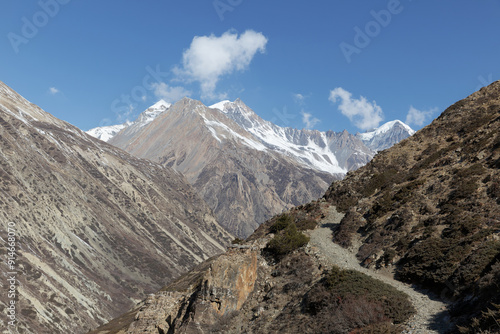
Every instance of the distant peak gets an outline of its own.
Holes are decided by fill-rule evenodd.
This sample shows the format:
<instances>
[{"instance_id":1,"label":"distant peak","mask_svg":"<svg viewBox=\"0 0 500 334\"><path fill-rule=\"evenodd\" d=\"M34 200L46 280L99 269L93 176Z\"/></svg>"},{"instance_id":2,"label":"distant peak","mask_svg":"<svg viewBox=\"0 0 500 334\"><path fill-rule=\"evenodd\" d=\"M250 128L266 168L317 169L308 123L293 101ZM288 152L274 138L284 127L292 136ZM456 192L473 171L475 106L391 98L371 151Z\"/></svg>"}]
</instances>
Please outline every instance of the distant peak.
<instances>
[{"instance_id":1,"label":"distant peak","mask_svg":"<svg viewBox=\"0 0 500 334\"><path fill-rule=\"evenodd\" d=\"M369 130L362 134L363 135L373 134L374 135L381 134L389 131L395 127L395 126L399 126L404 128L406 131L412 135L412 134L416 132L409 126L403 122L399 120L394 120L385 123L377 128L370 130Z\"/></svg>"},{"instance_id":2,"label":"distant peak","mask_svg":"<svg viewBox=\"0 0 500 334\"><path fill-rule=\"evenodd\" d=\"M157 109L155 110L164 109L168 109L171 105L172 104L165 101L166 100L161 99L156 103L147 109Z\"/></svg>"}]
</instances>

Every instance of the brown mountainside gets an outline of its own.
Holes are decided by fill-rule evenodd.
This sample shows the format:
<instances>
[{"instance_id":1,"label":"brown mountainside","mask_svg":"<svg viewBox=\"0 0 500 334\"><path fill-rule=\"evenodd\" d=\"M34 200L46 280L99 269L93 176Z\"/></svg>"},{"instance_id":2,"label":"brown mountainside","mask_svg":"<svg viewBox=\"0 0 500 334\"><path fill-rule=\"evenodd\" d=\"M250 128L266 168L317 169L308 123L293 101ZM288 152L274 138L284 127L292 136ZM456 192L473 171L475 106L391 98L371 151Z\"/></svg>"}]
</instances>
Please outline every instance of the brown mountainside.
<instances>
[{"instance_id":1,"label":"brown mountainside","mask_svg":"<svg viewBox=\"0 0 500 334\"><path fill-rule=\"evenodd\" d=\"M95 139L67 123L57 119L26 100L0 82L0 213L1 258L7 257L8 221L15 224L17 260L15 264L17 295L16 299L17 329L19 333L84 333L129 309L146 294L152 292L207 258L224 251L232 236L219 226L208 207L179 173L146 160L140 160L117 148ZM7 330L7 305L10 301L2 287L0 327ZM3 285L10 269L3 260L0 265Z\"/></svg>"},{"instance_id":2,"label":"brown mountainside","mask_svg":"<svg viewBox=\"0 0 500 334\"><path fill-rule=\"evenodd\" d=\"M173 168L183 174L213 210L221 224L239 237L247 237L264 221L286 208L305 203L322 195L333 179L341 176L315 170L303 166L293 159L267 149L250 134L219 110L208 108L200 102L185 98L175 104L149 124L139 129L132 127L125 129L112 138L109 142L139 157L149 159Z\"/></svg>"}]
</instances>

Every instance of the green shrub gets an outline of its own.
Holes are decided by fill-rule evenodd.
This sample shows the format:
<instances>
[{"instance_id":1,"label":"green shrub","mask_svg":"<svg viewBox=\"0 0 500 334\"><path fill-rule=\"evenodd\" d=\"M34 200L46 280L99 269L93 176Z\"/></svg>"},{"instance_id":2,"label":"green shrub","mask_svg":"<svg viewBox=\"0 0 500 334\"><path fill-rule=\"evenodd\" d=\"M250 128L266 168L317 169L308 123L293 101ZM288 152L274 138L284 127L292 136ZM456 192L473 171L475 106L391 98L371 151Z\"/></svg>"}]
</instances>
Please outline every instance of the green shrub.
<instances>
[{"instance_id":1,"label":"green shrub","mask_svg":"<svg viewBox=\"0 0 500 334\"><path fill-rule=\"evenodd\" d=\"M500 203L500 182L496 181L491 184L487 191L488 196L494 200L496 200L499 205Z\"/></svg>"},{"instance_id":2,"label":"green shrub","mask_svg":"<svg viewBox=\"0 0 500 334\"><path fill-rule=\"evenodd\" d=\"M370 277L360 272L353 270L343 270L337 267L333 267L326 277L326 285L328 290L335 296L341 299L347 298L350 296L362 297L369 301L375 302L379 302L383 305L385 317L392 319L394 323L404 323L408 318L416 312L407 295L391 286L379 280Z\"/></svg>"},{"instance_id":3,"label":"green shrub","mask_svg":"<svg viewBox=\"0 0 500 334\"><path fill-rule=\"evenodd\" d=\"M413 196L414 195L414 191L424 184L426 182L422 179L417 179L405 185L394 195L393 199L403 204L407 203Z\"/></svg>"},{"instance_id":4,"label":"green shrub","mask_svg":"<svg viewBox=\"0 0 500 334\"><path fill-rule=\"evenodd\" d=\"M487 270L495 261L495 259L500 258L500 241L487 241L481 245L468 256L465 258L466 253L462 254L463 265L456 272L456 283L463 287L471 287Z\"/></svg>"},{"instance_id":5,"label":"green shrub","mask_svg":"<svg viewBox=\"0 0 500 334\"><path fill-rule=\"evenodd\" d=\"M362 216L357 212L349 210L343 218L339 227L334 233L334 242L340 245L345 248L349 247L353 244L351 240L353 235L359 228L362 224Z\"/></svg>"},{"instance_id":6,"label":"green shrub","mask_svg":"<svg viewBox=\"0 0 500 334\"><path fill-rule=\"evenodd\" d=\"M283 230L293 223L293 217L290 215L285 213L278 217L276 221L271 225L269 229L271 233L276 233Z\"/></svg>"},{"instance_id":7,"label":"green shrub","mask_svg":"<svg viewBox=\"0 0 500 334\"><path fill-rule=\"evenodd\" d=\"M308 237L297 230L295 223L291 223L280 233L274 236L268 243L267 248L272 254L279 256L287 254L303 246L309 242L309 237Z\"/></svg>"},{"instance_id":8,"label":"green shrub","mask_svg":"<svg viewBox=\"0 0 500 334\"><path fill-rule=\"evenodd\" d=\"M395 203L392 198L389 190L386 190L374 203L372 207L368 212L367 219L370 222L374 222L378 218L383 216L390 211L395 209Z\"/></svg>"}]
</instances>

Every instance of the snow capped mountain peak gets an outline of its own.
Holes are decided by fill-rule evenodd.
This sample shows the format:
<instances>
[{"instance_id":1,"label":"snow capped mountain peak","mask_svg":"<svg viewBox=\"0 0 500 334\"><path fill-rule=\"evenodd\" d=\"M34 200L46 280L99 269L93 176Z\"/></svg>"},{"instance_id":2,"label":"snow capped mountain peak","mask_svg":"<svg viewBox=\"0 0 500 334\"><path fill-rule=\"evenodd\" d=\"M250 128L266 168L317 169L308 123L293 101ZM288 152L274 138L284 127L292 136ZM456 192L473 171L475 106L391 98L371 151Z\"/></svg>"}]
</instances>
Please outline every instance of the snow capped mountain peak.
<instances>
[{"instance_id":1,"label":"snow capped mountain peak","mask_svg":"<svg viewBox=\"0 0 500 334\"><path fill-rule=\"evenodd\" d=\"M359 133L355 135L367 145L367 146L376 151L380 151L390 147L396 143L414 134L415 132L411 127L399 120L395 120L386 123L375 129L364 133Z\"/></svg>"},{"instance_id":2,"label":"snow capped mountain peak","mask_svg":"<svg viewBox=\"0 0 500 334\"><path fill-rule=\"evenodd\" d=\"M172 104L165 101L166 100L161 99L153 105L148 108L147 110L159 110L163 111L169 108Z\"/></svg>"},{"instance_id":3,"label":"snow capped mountain peak","mask_svg":"<svg viewBox=\"0 0 500 334\"><path fill-rule=\"evenodd\" d=\"M410 135L412 135L416 132L407 125L401 121L399 120L393 120L395 121L391 121L384 124L379 127L372 130L364 133L358 133L357 135L361 140L366 141L372 140L374 137L379 136L392 130L396 128L400 128L406 131Z\"/></svg>"},{"instance_id":4,"label":"snow capped mountain peak","mask_svg":"<svg viewBox=\"0 0 500 334\"><path fill-rule=\"evenodd\" d=\"M347 168L341 167L335 155L328 147L328 140L323 132L315 131L304 131L288 128L283 128L261 118L249 107L241 99L237 99L233 102L227 101L222 101L209 107L219 110L253 138L253 141L257 143L254 147L259 150L266 150L273 151L292 159L309 168L333 174L346 174Z\"/></svg>"},{"instance_id":5,"label":"snow capped mountain peak","mask_svg":"<svg viewBox=\"0 0 500 334\"><path fill-rule=\"evenodd\" d=\"M162 99L151 106L139 115L139 117L133 122L128 121L122 124L108 126L98 127L88 130L87 133L92 136L107 142L112 138L119 132L125 129L130 127L141 128L152 122L154 119L164 112L168 110L172 105Z\"/></svg>"},{"instance_id":6,"label":"snow capped mountain peak","mask_svg":"<svg viewBox=\"0 0 500 334\"><path fill-rule=\"evenodd\" d=\"M136 122L138 122L142 124L143 125L149 124L151 122L159 115L170 108L171 104L166 102L162 99L144 111L139 117Z\"/></svg>"}]
</instances>

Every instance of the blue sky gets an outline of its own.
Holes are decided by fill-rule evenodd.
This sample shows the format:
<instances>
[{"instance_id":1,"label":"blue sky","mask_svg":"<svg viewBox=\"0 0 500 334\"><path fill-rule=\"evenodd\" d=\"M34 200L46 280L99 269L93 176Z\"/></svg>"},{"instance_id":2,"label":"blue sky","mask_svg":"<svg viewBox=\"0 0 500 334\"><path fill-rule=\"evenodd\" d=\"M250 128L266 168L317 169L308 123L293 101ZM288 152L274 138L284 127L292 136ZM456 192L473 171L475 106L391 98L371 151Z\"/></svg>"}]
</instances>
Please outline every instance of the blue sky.
<instances>
[{"instance_id":1,"label":"blue sky","mask_svg":"<svg viewBox=\"0 0 500 334\"><path fill-rule=\"evenodd\" d=\"M3 1L0 13L0 79L31 101L58 117L86 130L96 126L116 124L133 118L162 97L173 102L181 96L188 95L209 105L223 99L241 99L262 117L282 126L340 131L360 132L393 119L408 121L416 130L427 124L448 106L490 82L500 79L500 0L465 1L461 0L318 1L204 0L106 0L43 0L39 1Z\"/></svg>"}]
</instances>

